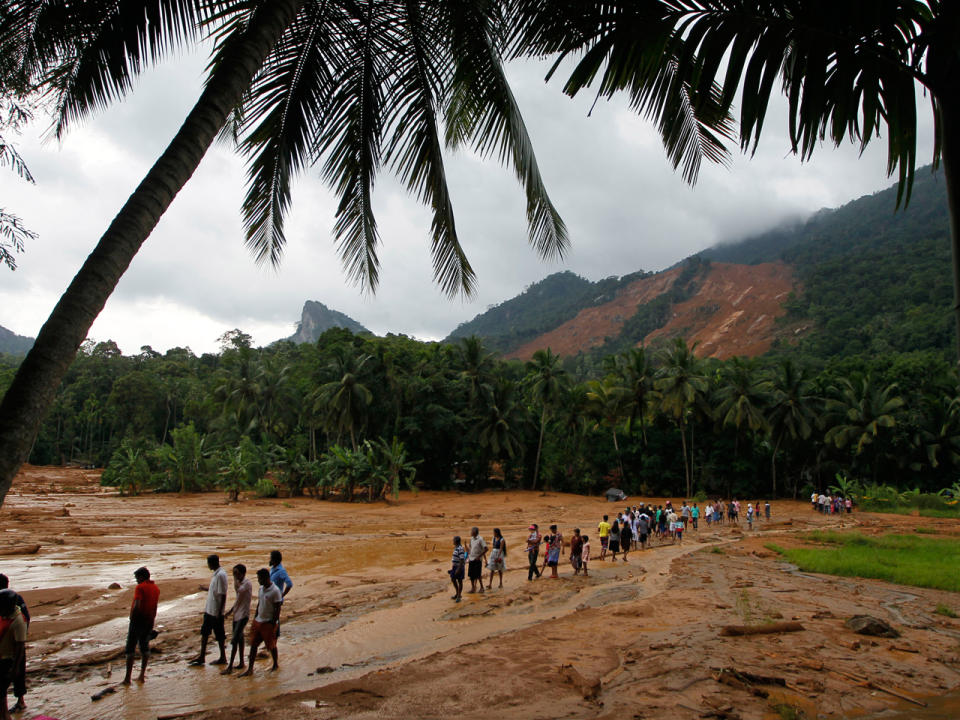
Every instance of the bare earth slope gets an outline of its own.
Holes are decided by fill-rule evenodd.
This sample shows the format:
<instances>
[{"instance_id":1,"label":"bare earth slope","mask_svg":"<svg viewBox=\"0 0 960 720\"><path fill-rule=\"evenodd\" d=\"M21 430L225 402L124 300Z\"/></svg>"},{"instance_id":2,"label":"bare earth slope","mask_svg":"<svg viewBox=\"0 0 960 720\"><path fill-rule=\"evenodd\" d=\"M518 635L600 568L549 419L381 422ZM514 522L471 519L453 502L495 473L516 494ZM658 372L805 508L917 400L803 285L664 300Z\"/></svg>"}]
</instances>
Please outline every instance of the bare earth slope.
<instances>
[{"instance_id":1,"label":"bare earth slope","mask_svg":"<svg viewBox=\"0 0 960 720\"><path fill-rule=\"evenodd\" d=\"M775 338L784 332L775 322L785 312L782 305L794 287L792 269L783 263L748 265L714 262L693 298L674 306L667 324L636 341L639 346L674 337L684 337L689 343L698 342L697 355L724 358L735 355L756 356L769 350ZM670 289L680 270L676 268L631 283L609 303L585 309L570 321L509 353L508 358L529 359L537 349L551 348L556 354L571 355L602 345L606 337L615 337L641 304L647 303Z\"/></svg>"},{"instance_id":2,"label":"bare earth slope","mask_svg":"<svg viewBox=\"0 0 960 720\"><path fill-rule=\"evenodd\" d=\"M690 532L682 544L665 543L630 555L629 562L592 562L589 578L575 576L563 557L559 579L527 582L522 542L528 522L558 523L568 536L575 525L592 535L598 519L612 507L598 498L552 493L510 492L402 495L399 504L347 505L304 498L226 502L221 494L159 495L125 498L97 489L95 472L26 467L0 513L7 540L0 541L0 567L35 610L28 648L29 718L40 712L62 720L174 718L278 720L352 718L585 718L774 719L779 702L803 709L807 717L870 717L892 708L924 720L960 717L960 620L933 613L939 603L960 611L960 594L862 580L798 574L776 559L765 543L802 544L801 532L841 522L812 513L807 504L777 502L773 520L754 529L727 525ZM225 565L261 566L276 547L297 584L284 605L279 672L270 675L262 658L253 679L222 677L216 667L188 668L186 662L196 651L207 578L204 556L218 551ZM452 534L465 535L471 526L502 529L509 547L503 588L452 603L447 572ZM119 686L133 568L148 565L161 589L157 648L144 685ZM960 536L958 521L857 514L842 521L868 533L923 530L943 536ZM904 636L895 640L854 635L842 622L855 613L871 613L893 624ZM803 632L736 638L718 636L722 625L800 621ZM779 680L723 683L722 667ZM929 702L927 709L908 704L891 692ZM115 691L92 703L92 694Z\"/></svg>"}]
</instances>

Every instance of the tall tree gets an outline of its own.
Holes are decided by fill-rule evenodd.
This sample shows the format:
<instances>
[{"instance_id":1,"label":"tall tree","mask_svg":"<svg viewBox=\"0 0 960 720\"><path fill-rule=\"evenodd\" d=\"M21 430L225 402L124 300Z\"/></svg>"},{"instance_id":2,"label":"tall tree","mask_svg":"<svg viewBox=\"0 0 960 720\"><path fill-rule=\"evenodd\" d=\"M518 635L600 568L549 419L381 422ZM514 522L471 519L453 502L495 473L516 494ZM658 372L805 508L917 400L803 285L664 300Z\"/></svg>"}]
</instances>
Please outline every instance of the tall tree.
<instances>
[{"instance_id":1,"label":"tall tree","mask_svg":"<svg viewBox=\"0 0 960 720\"><path fill-rule=\"evenodd\" d=\"M772 378L766 382L765 389L770 399L766 419L773 443L771 454L771 497L776 497L777 487L776 465L778 453L784 440L788 438L793 441L810 438L816 421L818 402L812 384L808 381L806 368L797 366L791 359L787 358L779 363Z\"/></svg>"},{"instance_id":2,"label":"tall tree","mask_svg":"<svg viewBox=\"0 0 960 720\"><path fill-rule=\"evenodd\" d=\"M587 407L588 412L594 417L598 426L605 426L610 429L621 482L626 481L617 434L617 427L623 422L629 411L630 399L629 390L619 383L618 379L613 375L608 375L602 380L595 380L587 383L588 390L586 395Z\"/></svg>"},{"instance_id":3,"label":"tall tree","mask_svg":"<svg viewBox=\"0 0 960 720\"><path fill-rule=\"evenodd\" d=\"M500 53L503 24L499 3L492 0L309 1L305 0L139 0L84 3L4 0L0 5L0 91L24 77L52 88L58 95L58 134L73 120L127 92L140 68L199 37L198 21L205 18L219 39L206 87L177 135L118 214L47 320L0 404L0 498L2 502L77 349L131 261L231 115L234 135L248 160L249 184L243 210L247 241L258 259L278 263L284 242L283 220L291 199L291 180L311 162L323 161L323 174L340 199L334 232L348 277L373 290L378 282L377 231L372 202L373 180L387 164L433 212L431 239L435 279L448 294L472 291L473 272L459 243L443 165L443 146L471 146L485 156L494 155L512 164L525 191L530 242L544 258L564 253L567 230L547 195L524 123L503 70Z\"/></svg>"},{"instance_id":4,"label":"tall tree","mask_svg":"<svg viewBox=\"0 0 960 720\"><path fill-rule=\"evenodd\" d=\"M536 489L540 466L540 461L544 435L548 419L555 410L561 399L566 379L566 373L559 365L560 358L552 353L550 349L536 351L527 365L528 394L534 406L540 410L540 424L537 449L531 489Z\"/></svg>"},{"instance_id":5,"label":"tall tree","mask_svg":"<svg viewBox=\"0 0 960 720\"><path fill-rule=\"evenodd\" d=\"M688 447L687 432L690 416L699 400L708 390L708 382L702 372L700 364L694 353L695 346L688 346L683 338L676 338L671 349L665 350L662 355L661 364L654 386L659 395L661 409L674 423L680 432L685 471L686 489L686 497L693 497L691 460Z\"/></svg>"},{"instance_id":6,"label":"tall tree","mask_svg":"<svg viewBox=\"0 0 960 720\"><path fill-rule=\"evenodd\" d=\"M716 418L724 426L732 426L736 431L735 448L735 458L738 452L740 434L745 427L754 433L766 428L766 419L763 411L769 399L758 374L756 360L739 357L733 357L723 368L720 374L720 386L717 391Z\"/></svg>"},{"instance_id":7,"label":"tall tree","mask_svg":"<svg viewBox=\"0 0 960 720\"><path fill-rule=\"evenodd\" d=\"M841 449L850 447L855 463L869 445L873 445L874 451L871 464L872 480L876 481L880 456L880 436L883 428L893 428L897 423L897 416L904 403L896 384L882 385L870 374L858 381L841 378L838 384L832 388L828 408L833 414L833 419L825 434L825 441Z\"/></svg>"}]
</instances>

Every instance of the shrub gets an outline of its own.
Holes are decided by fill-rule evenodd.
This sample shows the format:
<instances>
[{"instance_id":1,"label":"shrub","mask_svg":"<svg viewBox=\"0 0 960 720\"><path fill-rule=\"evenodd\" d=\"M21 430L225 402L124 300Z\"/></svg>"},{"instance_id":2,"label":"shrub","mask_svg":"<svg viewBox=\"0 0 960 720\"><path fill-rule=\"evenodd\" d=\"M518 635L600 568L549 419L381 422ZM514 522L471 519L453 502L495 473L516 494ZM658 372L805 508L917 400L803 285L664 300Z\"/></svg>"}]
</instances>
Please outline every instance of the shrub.
<instances>
[{"instance_id":1,"label":"shrub","mask_svg":"<svg viewBox=\"0 0 960 720\"><path fill-rule=\"evenodd\" d=\"M267 477L264 477L257 480L254 488L256 496L262 498L272 498L277 496L277 489L272 479Z\"/></svg>"}]
</instances>

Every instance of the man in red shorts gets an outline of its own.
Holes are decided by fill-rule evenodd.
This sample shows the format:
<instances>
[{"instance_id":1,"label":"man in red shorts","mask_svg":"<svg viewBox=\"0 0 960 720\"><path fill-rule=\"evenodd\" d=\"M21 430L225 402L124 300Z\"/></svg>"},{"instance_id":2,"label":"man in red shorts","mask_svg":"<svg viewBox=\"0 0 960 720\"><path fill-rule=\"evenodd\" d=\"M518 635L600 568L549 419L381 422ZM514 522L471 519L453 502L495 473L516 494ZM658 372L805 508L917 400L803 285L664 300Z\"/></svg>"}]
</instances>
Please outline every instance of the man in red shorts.
<instances>
[{"instance_id":1,"label":"man in red shorts","mask_svg":"<svg viewBox=\"0 0 960 720\"><path fill-rule=\"evenodd\" d=\"M145 567L140 567L133 573L138 584L135 589L129 619L128 635L126 645L126 674L122 684L130 685L135 651L139 645L141 659L139 682L145 682L145 672L150 654L149 645L157 611L159 591L156 585L150 578L149 570Z\"/></svg>"},{"instance_id":2,"label":"man in red shorts","mask_svg":"<svg viewBox=\"0 0 960 720\"><path fill-rule=\"evenodd\" d=\"M247 670L237 677L252 676L257 651L261 642L270 651L273 661L272 671L278 670L278 656L276 644L276 632L279 615L282 604L282 594L279 588L271 582L269 569L263 568L257 571L257 578L260 586L259 590L257 610L251 626L249 641L249 660Z\"/></svg>"}]
</instances>

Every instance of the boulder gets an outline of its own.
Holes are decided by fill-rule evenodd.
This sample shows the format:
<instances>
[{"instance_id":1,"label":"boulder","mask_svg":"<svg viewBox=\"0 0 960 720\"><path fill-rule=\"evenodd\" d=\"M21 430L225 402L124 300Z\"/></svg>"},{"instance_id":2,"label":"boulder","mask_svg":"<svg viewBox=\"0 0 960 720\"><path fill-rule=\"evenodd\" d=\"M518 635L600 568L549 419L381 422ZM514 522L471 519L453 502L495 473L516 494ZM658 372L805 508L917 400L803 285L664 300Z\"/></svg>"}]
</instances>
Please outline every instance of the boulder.
<instances>
[{"instance_id":1,"label":"boulder","mask_svg":"<svg viewBox=\"0 0 960 720\"><path fill-rule=\"evenodd\" d=\"M859 634L881 637L896 638L900 637L900 633L893 628L886 622L872 616L866 615L857 615L852 617L845 622L845 626L850 629Z\"/></svg>"}]
</instances>

